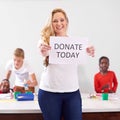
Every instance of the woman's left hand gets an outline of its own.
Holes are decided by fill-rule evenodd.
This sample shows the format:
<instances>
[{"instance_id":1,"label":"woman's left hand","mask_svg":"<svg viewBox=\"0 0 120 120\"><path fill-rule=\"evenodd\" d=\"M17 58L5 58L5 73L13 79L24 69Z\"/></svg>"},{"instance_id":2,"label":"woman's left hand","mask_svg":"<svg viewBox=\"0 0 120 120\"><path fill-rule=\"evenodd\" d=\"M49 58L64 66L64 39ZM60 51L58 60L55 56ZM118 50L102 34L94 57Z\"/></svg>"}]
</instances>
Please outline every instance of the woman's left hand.
<instances>
[{"instance_id":1,"label":"woman's left hand","mask_svg":"<svg viewBox=\"0 0 120 120\"><path fill-rule=\"evenodd\" d=\"M93 46L90 46L86 48L86 51L88 55L94 57L94 54L95 50Z\"/></svg>"}]
</instances>

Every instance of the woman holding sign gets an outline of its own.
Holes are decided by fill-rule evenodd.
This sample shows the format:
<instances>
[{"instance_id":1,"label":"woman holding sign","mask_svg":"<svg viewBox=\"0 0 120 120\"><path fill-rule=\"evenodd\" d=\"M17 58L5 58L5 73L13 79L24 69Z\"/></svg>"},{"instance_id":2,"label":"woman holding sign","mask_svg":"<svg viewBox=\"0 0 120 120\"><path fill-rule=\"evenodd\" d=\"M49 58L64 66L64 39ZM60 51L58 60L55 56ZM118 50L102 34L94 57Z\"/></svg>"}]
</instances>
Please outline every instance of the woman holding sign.
<instances>
[{"instance_id":1,"label":"woman holding sign","mask_svg":"<svg viewBox=\"0 0 120 120\"><path fill-rule=\"evenodd\" d=\"M44 120L61 120L61 119L63 115L64 120L82 120L82 106L81 97L79 89L78 79L77 70L77 65L73 64L63 64L49 64L49 50L51 50L51 46L49 45L50 41L50 36L56 36L63 37L68 36L67 34L67 30L69 21L67 16L64 10L57 8L59 9L54 9L51 14L51 18L47 25L46 25L42 31L42 41L39 45L41 55L45 58L44 61L45 68L41 77L40 86L39 85L38 101L43 114ZM94 48L92 47L88 47L86 50L87 52L90 56L94 56Z\"/></svg>"}]
</instances>

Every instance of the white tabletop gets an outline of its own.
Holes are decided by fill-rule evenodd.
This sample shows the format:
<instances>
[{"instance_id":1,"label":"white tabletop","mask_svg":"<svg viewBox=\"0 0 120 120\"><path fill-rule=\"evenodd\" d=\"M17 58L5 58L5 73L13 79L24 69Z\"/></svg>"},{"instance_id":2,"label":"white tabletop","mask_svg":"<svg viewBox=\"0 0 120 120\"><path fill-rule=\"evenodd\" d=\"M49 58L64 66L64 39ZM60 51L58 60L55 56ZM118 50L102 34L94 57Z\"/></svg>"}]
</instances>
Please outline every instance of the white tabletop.
<instances>
[{"instance_id":1,"label":"white tabletop","mask_svg":"<svg viewBox=\"0 0 120 120\"><path fill-rule=\"evenodd\" d=\"M83 113L90 112L116 112L120 111L120 98L115 94L109 95L109 100L106 101L105 99L104 102L101 98L101 96L98 96L94 98L90 98L88 93L84 94L82 94L82 109ZM10 114L15 113L41 113L41 111L39 107L37 99L36 99L33 101L18 101L14 99L1 99L0 102L0 113L12 113Z\"/></svg>"},{"instance_id":2,"label":"white tabletop","mask_svg":"<svg viewBox=\"0 0 120 120\"><path fill-rule=\"evenodd\" d=\"M83 107L82 111L85 112L119 112L120 110L120 96L116 94L109 94L109 96L108 100L102 100L102 98L100 94L93 98L88 97L91 95L87 94L82 94L82 109Z\"/></svg>"},{"instance_id":3,"label":"white tabletop","mask_svg":"<svg viewBox=\"0 0 120 120\"><path fill-rule=\"evenodd\" d=\"M35 97L34 101L17 101L16 99L12 98L12 100L9 96L11 95L5 95L7 96L3 95L3 97L0 93L0 113L41 113L41 111L39 107L37 97Z\"/></svg>"}]
</instances>

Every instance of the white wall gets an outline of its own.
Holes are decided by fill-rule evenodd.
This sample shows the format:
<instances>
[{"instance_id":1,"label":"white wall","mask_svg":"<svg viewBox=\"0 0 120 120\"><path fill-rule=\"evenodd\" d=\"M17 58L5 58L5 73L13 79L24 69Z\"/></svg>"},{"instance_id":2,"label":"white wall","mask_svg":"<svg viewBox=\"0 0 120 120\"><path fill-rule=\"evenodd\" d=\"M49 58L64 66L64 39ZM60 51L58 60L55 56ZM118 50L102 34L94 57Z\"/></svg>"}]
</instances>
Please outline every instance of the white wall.
<instances>
[{"instance_id":1,"label":"white wall","mask_svg":"<svg viewBox=\"0 0 120 120\"><path fill-rule=\"evenodd\" d=\"M120 76L120 57L119 53L120 49L119 44L120 36L119 32L120 32L120 0L0 0L0 57L1 55L0 62L0 81L4 77L5 71L5 66L7 61L12 58L13 50L18 47L22 47L25 51L26 55L26 59L28 59L35 71L38 81L40 81L40 78L43 67L42 66L42 59L40 55L37 47L37 43L40 38L40 30L44 25L52 9L59 7L63 8L68 14L70 23L69 30L69 35L72 36L88 37L90 44L94 45L96 50L95 57L91 58L89 57L87 65L79 65L79 78L80 88L82 92L94 92L93 81L93 77L95 73L99 71L98 64L98 59L103 55L107 55L110 59L110 69L116 72L117 77L119 82ZM14 82L14 77L11 77L11 82ZM118 86L118 93L120 90L120 86Z\"/></svg>"}]
</instances>

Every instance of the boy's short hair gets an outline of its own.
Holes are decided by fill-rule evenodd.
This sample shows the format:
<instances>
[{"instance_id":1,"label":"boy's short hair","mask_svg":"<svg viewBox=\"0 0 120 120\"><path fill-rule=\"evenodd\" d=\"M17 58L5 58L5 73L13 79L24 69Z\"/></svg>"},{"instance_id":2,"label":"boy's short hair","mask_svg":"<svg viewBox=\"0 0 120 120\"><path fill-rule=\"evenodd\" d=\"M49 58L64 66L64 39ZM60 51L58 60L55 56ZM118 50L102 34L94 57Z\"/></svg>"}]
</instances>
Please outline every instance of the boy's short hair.
<instances>
[{"instance_id":1,"label":"boy's short hair","mask_svg":"<svg viewBox=\"0 0 120 120\"><path fill-rule=\"evenodd\" d=\"M105 56L101 56L99 59L99 64L100 64L102 59L106 59L108 62L109 64L109 58Z\"/></svg>"},{"instance_id":2,"label":"boy's short hair","mask_svg":"<svg viewBox=\"0 0 120 120\"><path fill-rule=\"evenodd\" d=\"M14 55L17 57L22 57L24 60L24 50L21 48L16 48L14 52Z\"/></svg>"}]
</instances>

